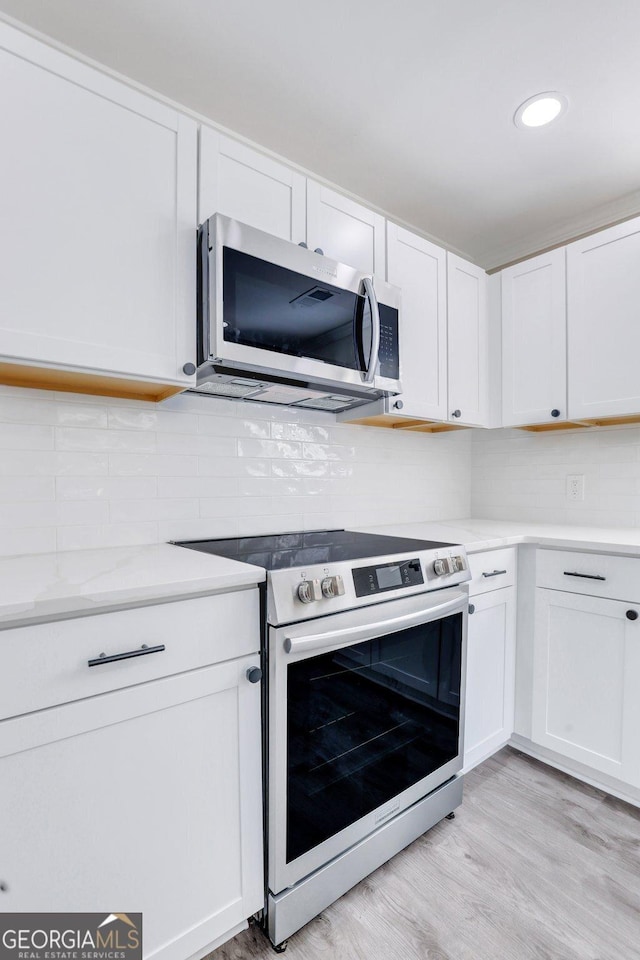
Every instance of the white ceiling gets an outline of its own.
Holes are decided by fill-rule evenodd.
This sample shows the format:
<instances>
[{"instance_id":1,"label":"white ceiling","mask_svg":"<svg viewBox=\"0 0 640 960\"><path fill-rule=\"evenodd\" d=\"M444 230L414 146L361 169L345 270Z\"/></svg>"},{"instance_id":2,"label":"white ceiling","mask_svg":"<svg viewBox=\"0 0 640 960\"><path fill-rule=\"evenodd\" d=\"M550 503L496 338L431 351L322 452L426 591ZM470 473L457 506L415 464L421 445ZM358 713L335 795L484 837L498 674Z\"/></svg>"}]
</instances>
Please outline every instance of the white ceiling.
<instances>
[{"instance_id":1,"label":"white ceiling","mask_svg":"<svg viewBox=\"0 0 640 960\"><path fill-rule=\"evenodd\" d=\"M413 0L231 0L0 0L3 12L307 168L460 251L489 268L640 210L640 1L629 0ZM569 96L569 113L547 128L517 129L511 119L519 103L537 92L556 89Z\"/></svg>"}]
</instances>

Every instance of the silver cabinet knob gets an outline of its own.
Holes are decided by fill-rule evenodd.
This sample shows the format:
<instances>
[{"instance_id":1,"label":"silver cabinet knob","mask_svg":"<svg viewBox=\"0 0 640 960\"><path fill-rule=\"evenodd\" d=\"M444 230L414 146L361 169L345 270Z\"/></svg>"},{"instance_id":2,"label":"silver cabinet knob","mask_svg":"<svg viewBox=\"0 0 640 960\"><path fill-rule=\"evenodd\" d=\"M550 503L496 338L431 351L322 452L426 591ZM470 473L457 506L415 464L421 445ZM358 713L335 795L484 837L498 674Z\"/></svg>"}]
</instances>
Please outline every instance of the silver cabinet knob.
<instances>
[{"instance_id":1,"label":"silver cabinet knob","mask_svg":"<svg viewBox=\"0 0 640 960\"><path fill-rule=\"evenodd\" d=\"M404 405L402 400L398 400L394 402L393 406L395 409L402 410Z\"/></svg>"},{"instance_id":2,"label":"silver cabinet knob","mask_svg":"<svg viewBox=\"0 0 640 960\"><path fill-rule=\"evenodd\" d=\"M188 362L183 365L183 373L188 376L193 375L196 371L196 366L192 362Z\"/></svg>"},{"instance_id":3,"label":"silver cabinet knob","mask_svg":"<svg viewBox=\"0 0 640 960\"><path fill-rule=\"evenodd\" d=\"M457 410L452 411L452 417L456 418L460 418L461 417L461 413L460 409L455 409Z\"/></svg>"},{"instance_id":4,"label":"silver cabinet knob","mask_svg":"<svg viewBox=\"0 0 640 960\"><path fill-rule=\"evenodd\" d=\"M261 681L263 675L261 667L254 666L247 669L246 674L247 679L253 684L257 683Z\"/></svg>"}]
</instances>

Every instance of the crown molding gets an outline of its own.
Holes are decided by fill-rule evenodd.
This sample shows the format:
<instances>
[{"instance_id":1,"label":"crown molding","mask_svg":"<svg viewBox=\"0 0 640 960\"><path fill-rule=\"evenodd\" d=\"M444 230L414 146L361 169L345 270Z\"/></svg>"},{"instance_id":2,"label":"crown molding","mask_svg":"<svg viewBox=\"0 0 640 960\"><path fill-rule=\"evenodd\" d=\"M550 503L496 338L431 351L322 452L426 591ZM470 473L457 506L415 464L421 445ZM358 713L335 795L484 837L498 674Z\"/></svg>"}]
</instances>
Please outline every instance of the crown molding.
<instances>
[{"instance_id":1,"label":"crown molding","mask_svg":"<svg viewBox=\"0 0 640 960\"><path fill-rule=\"evenodd\" d=\"M593 208L577 216L560 222L548 229L530 234L518 241L502 245L475 258L489 274L541 253L599 231L605 228L640 215L640 190L636 190L606 203Z\"/></svg>"}]
</instances>

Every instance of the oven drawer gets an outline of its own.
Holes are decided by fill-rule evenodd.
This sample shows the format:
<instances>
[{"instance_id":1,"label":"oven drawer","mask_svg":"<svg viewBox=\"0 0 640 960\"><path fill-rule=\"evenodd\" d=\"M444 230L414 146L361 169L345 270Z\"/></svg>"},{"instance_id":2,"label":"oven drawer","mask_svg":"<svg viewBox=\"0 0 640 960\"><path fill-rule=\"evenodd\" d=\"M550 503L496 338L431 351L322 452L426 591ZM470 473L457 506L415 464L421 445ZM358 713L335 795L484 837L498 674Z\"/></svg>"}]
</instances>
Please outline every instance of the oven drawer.
<instances>
[{"instance_id":1,"label":"oven drawer","mask_svg":"<svg viewBox=\"0 0 640 960\"><path fill-rule=\"evenodd\" d=\"M260 645L258 589L251 589L219 595L191 599L9 629L0 631L0 719L26 713L257 652ZM121 659L108 659L121 654L135 654ZM148 652L139 653L144 643Z\"/></svg>"},{"instance_id":2,"label":"oven drawer","mask_svg":"<svg viewBox=\"0 0 640 960\"><path fill-rule=\"evenodd\" d=\"M489 551L473 554L468 557L470 570L472 577L469 587L470 597L512 585L516 582L516 575L517 555L515 546L502 549Z\"/></svg>"},{"instance_id":3,"label":"oven drawer","mask_svg":"<svg viewBox=\"0 0 640 960\"><path fill-rule=\"evenodd\" d=\"M636 602L640 602L640 559L602 554L548 549L538 549L536 560L536 586L578 594Z\"/></svg>"}]
</instances>

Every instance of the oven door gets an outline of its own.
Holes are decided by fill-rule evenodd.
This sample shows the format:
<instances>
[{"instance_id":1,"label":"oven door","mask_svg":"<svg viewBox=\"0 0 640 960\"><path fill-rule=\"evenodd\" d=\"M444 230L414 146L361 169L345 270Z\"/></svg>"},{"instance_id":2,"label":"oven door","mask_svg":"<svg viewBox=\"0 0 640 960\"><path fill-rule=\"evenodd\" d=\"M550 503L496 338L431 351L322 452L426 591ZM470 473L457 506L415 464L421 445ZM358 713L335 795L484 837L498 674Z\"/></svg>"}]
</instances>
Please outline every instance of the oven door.
<instances>
[{"instance_id":1,"label":"oven door","mask_svg":"<svg viewBox=\"0 0 640 960\"><path fill-rule=\"evenodd\" d=\"M295 625L269 629L268 835L269 887L273 893L281 892L349 848L386 821L455 775L462 767L468 592L458 587L381 603Z\"/></svg>"}]
</instances>

